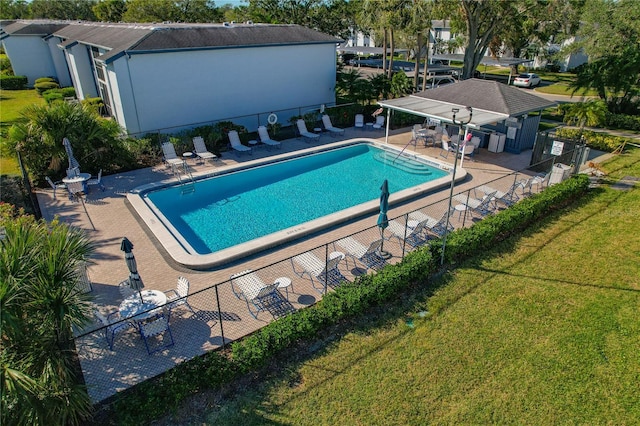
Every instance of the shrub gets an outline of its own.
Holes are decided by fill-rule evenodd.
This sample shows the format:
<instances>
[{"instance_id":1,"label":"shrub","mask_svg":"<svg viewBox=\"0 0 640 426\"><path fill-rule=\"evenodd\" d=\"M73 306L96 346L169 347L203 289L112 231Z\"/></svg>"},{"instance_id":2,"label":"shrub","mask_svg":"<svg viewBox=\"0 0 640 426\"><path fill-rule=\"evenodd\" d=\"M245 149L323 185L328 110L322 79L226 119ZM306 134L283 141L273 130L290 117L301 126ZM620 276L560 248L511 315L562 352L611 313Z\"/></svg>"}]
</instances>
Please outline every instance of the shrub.
<instances>
[{"instance_id":1,"label":"shrub","mask_svg":"<svg viewBox=\"0 0 640 426\"><path fill-rule=\"evenodd\" d=\"M631 140L627 138L610 135L603 133L584 130L582 133L585 143L591 148L607 152L612 152L621 146L624 142L630 142ZM574 139L579 139L580 135L580 129L572 128L560 128L555 132L559 136Z\"/></svg>"},{"instance_id":2,"label":"shrub","mask_svg":"<svg viewBox=\"0 0 640 426\"><path fill-rule=\"evenodd\" d=\"M629 115L623 114L619 114L607 113L605 120L605 126L609 128L622 129L636 131L640 131L640 116Z\"/></svg>"},{"instance_id":3,"label":"shrub","mask_svg":"<svg viewBox=\"0 0 640 426\"><path fill-rule=\"evenodd\" d=\"M66 87L64 88L55 89L50 89L42 93L42 95L46 102L49 103L59 100L63 100L66 98L71 98L71 97L75 98L75 89L72 87Z\"/></svg>"},{"instance_id":4,"label":"shrub","mask_svg":"<svg viewBox=\"0 0 640 426\"><path fill-rule=\"evenodd\" d=\"M7 57L4 57L0 58L0 70L3 74L8 75L12 75L13 73L12 66L9 58Z\"/></svg>"},{"instance_id":5,"label":"shrub","mask_svg":"<svg viewBox=\"0 0 640 426\"><path fill-rule=\"evenodd\" d=\"M57 80L51 77L42 77L35 80L34 84L36 84L48 82L56 82L57 84Z\"/></svg>"},{"instance_id":6,"label":"shrub","mask_svg":"<svg viewBox=\"0 0 640 426\"><path fill-rule=\"evenodd\" d=\"M45 91L52 89L59 88L59 84L54 81L46 81L44 82L36 83L35 82L34 87L38 93L38 94L42 95Z\"/></svg>"},{"instance_id":7,"label":"shrub","mask_svg":"<svg viewBox=\"0 0 640 426\"><path fill-rule=\"evenodd\" d=\"M0 89L7 90L22 90L26 87L28 80L26 76L1 75L0 76Z\"/></svg>"}]
</instances>

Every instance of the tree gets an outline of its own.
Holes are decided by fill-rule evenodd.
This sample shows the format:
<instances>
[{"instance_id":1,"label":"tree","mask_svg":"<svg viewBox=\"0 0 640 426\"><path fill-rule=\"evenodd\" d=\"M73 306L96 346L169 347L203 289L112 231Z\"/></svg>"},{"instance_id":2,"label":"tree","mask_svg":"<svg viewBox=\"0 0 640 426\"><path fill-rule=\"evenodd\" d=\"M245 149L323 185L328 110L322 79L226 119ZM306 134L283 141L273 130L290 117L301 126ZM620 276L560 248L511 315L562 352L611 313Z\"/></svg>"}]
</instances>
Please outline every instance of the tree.
<instances>
[{"instance_id":1,"label":"tree","mask_svg":"<svg viewBox=\"0 0 640 426\"><path fill-rule=\"evenodd\" d=\"M23 161L33 178L42 183L45 175L53 176L61 174L66 167L66 154L62 144L63 138L67 137L72 143L75 155L84 169L96 173L100 168L108 170L114 167L127 167L134 161L127 150L123 148L123 142L120 137L122 130L116 121L101 118L94 109L89 106L64 102L57 102L44 106L29 106L21 113L23 121L11 127L8 139L3 147L4 152L20 150Z\"/></svg>"},{"instance_id":2,"label":"tree","mask_svg":"<svg viewBox=\"0 0 640 426\"><path fill-rule=\"evenodd\" d=\"M589 56L589 62L578 69L577 78L571 85L575 91L582 89L595 89L601 99L606 101L610 112L634 114L638 112L638 98L640 94L640 22L637 18L640 14L640 2L633 0L590 0L586 3L582 20L583 26L579 29L577 41L571 45L568 51L575 52L581 49Z\"/></svg>"},{"instance_id":3,"label":"tree","mask_svg":"<svg viewBox=\"0 0 640 426\"><path fill-rule=\"evenodd\" d=\"M9 20L14 19L28 19L31 17L30 4L25 0L0 0L0 19L5 19Z\"/></svg>"},{"instance_id":4,"label":"tree","mask_svg":"<svg viewBox=\"0 0 640 426\"><path fill-rule=\"evenodd\" d=\"M125 13L127 6L125 0L101 0L96 4L94 5L92 9L98 20L108 22L118 22L122 21L123 14Z\"/></svg>"},{"instance_id":5,"label":"tree","mask_svg":"<svg viewBox=\"0 0 640 426\"><path fill-rule=\"evenodd\" d=\"M90 414L91 403L80 377L72 337L72 328L85 326L90 322L92 307L87 296L76 289L78 267L93 253L94 246L82 231L70 228L56 220L50 223L36 220L29 216L15 216L5 205L0 208L0 227L4 227L6 233L0 243L0 313L2 350L0 354L1 403L0 423L10 425L57 425L78 424Z\"/></svg>"},{"instance_id":6,"label":"tree","mask_svg":"<svg viewBox=\"0 0 640 426\"><path fill-rule=\"evenodd\" d=\"M31 0L30 7L33 19L39 19L81 20L95 21L96 17L92 9L97 0L68 0L64 1L52 0Z\"/></svg>"},{"instance_id":7,"label":"tree","mask_svg":"<svg viewBox=\"0 0 640 426\"><path fill-rule=\"evenodd\" d=\"M592 99L585 102L573 102L566 112L563 120L567 123L576 123L580 128L581 134L585 126L596 126L603 123L606 117L607 107L603 101L598 99Z\"/></svg>"}]
</instances>

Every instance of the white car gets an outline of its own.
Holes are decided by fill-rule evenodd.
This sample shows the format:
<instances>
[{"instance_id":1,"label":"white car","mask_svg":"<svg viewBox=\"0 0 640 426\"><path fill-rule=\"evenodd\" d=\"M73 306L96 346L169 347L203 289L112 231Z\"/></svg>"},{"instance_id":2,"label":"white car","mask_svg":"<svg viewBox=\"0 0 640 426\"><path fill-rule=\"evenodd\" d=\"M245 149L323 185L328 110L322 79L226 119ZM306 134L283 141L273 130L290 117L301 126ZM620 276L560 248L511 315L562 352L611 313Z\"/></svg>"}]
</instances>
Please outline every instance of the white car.
<instances>
[{"instance_id":1,"label":"white car","mask_svg":"<svg viewBox=\"0 0 640 426\"><path fill-rule=\"evenodd\" d=\"M538 86L541 82L541 78L537 74L533 73L523 73L514 79L513 84L515 86L521 87L525 87L529 88Z\"/></svg>"}]
</instances>

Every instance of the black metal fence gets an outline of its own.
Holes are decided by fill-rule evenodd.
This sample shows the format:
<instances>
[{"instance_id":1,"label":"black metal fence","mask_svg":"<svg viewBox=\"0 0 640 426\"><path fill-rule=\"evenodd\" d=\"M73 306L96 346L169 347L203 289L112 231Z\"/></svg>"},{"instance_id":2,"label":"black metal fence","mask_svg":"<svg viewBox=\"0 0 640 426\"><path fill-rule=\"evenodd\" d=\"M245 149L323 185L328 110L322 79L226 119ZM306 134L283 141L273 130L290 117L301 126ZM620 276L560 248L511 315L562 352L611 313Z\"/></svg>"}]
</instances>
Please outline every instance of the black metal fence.
<instances>
[{"instance_id":1,"label":"black metal fence","mask_svg":"<svg viewBox=\"0 0 640 426\"><path fill-rule=\"evenodd\" d=\"M344 280L351 281L363 274L372 273L386 264L401 261L407 253L427 242L455 229L471 225L488 214L494 213L575 173L577 168L558 170L555 156L524 170L509 173L473 188L439 200L402 216L390 218L388 227L382 230L376 226L368 228L256 270L239 271L228 279L131 318L119 318L106 325L97 325L76 334L75 342L91 401L98 402L116 393L172 368L177 364L222 347L259 329L275 319L314 304L327 292L332 290ZM154 335L144 338L140 318L156 319L158 314L168 318L167 328L156 327ZM577 151L566 153L568 159L583 154ZM445 226L447 216L451 227ZM380 256L385 251L389 256Z\"/></svg>"}]
</instances>

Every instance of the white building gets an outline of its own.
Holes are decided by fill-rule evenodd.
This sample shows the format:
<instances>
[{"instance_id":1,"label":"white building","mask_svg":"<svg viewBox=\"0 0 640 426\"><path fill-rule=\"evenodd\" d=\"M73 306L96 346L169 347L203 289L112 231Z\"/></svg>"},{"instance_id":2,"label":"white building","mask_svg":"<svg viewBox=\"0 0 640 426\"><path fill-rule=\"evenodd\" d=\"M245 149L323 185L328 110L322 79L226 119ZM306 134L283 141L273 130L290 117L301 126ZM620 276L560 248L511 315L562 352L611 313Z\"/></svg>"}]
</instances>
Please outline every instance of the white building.
<instances>
[{"instance_id":1,"label":"white building","mask_svg":"<svg viewBox=\"0 0 640 426\"><path fill-rule=\"evenodd\" d=\"M101 96L109 113L131 134L137 135L158 130L168 133L184 128L220 120L230 120L254 130L259 120L258 114L290 110L289 115L295 115L297 107L335 103L335 46L340 40L328 35L296 25L240 24L122 24L76 22L53 28L47 35L32 28L30 40L39 38L45 49L23 43L20 47L31 51L29 57L41 56L48 63L61 62L57 59L62 52L73 85L79 99ZM66 72L51 65L47 68L34 66L33 60L21 64L22 56L14 50L18 37L13 30L15 23L5 27L2 41L17 74L38 77L55 74L62 84ZM55 53L50 47L53 43L58 47Z\"/></svg>"}]
</instances>

